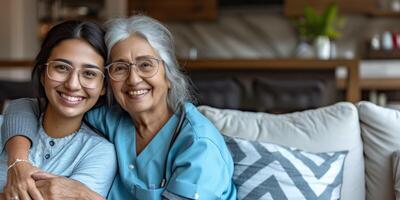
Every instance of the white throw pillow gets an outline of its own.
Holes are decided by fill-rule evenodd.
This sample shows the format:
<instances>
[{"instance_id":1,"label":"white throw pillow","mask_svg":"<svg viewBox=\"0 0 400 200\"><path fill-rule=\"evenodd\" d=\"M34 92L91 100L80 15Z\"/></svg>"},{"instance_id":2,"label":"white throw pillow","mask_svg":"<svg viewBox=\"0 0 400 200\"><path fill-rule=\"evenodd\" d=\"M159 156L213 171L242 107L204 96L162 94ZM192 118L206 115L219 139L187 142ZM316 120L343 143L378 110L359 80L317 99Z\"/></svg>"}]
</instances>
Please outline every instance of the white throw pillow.
<instances>
[{"instance_id":1,"label":"white throw pillow","mask_svg":"<svg viewBox=\"0 0 400 200\"><path fill-rule=\"evenodd\" d=\"M369 102L360 102L358 105L359 113L361 124L361 133L363 138L364 144L366 179L366 185L367 191L366 195L368 200L394 200L395 196L393 186L392 168L391 159L392 153L400 148L400 111L379 106Z\"/></svg>"},{"instance_id":2,"label":"white throw pillow","mask_svg":"<svg viewBox=\"0 0 400 200\"><path fill-rule=\"evenodd\" d=\"M218 109L206 106L200 106L199 110L209 118L224 135L262 142L268 142L293 147L307 151L316 153L321 152L349 151L344 167L343 183L341 195L341 200L365 200L365 188L363 148L360 132L359 121L357 109L353 104L345 102L322 108L287 114L276 115L264 113L246 112L235 110L228 110Z\"/></svg>"},{"instance_id":3,"label":"white throw pillow","mask_svg":"<svg viewBox=\"0 0 400 200\"><path fill-rule=\"evenodd\" d=\"M289 200L293 199L300 200L308 200L312 199L327 200L335 200L340 199L340 194L343 176L343 165L347 151L332 152L324 153L312 153L293 148L286 147L270 143L266 143L254 141L250 141L237 138L232 138L225 136L225 140L232 154L234 162L234 172L233 179L237 189L237 196L239 200L244 199L250 199L255 200L259 199L270 200Z\"/></svg>"}]
</instances>

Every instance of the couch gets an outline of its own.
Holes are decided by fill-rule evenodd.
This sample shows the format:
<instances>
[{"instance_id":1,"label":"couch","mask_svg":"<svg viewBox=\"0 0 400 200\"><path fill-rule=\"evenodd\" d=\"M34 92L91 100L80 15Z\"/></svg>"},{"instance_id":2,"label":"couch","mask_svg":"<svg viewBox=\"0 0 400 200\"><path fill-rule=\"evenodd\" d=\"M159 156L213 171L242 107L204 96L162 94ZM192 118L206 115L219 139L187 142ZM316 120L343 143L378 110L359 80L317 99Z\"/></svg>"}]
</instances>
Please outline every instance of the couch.
<instances>
[{"instance_id":1,"label":"couch","mask_svg":"<svg viewBox=\"0 0 400 200\"><path fill-rule=\"evenodd\" d=\"M400 191L399 158L392 159L393 153L400 149L400 111L381 107L369 102L360 102L356 104L342 102L333 105L312 110L287 114L272 114L257 112L246 112L237 110L221 109L205 106L198 106L199 110L216 125L223 134L230 137L242 138L251 141L269 142L312 152L326 152L346 150L348 152L343 165L343 179L340 193L342 200L394 200L396 192ZM0 125L3 119L0 114ZM391 162L394 159L397 163Z\"/></svg>"},{"instance_id":2,"label":"couch","mask_svg":"<svg viewBox=\"0 0 400 200\"><path fill-rule=\"evenodd\" d=\"M392 156L394 152L400 149L400 111L378 106L369 102L360 102L356 104L342 102L333 105L316 109L286 114L274 114L239 111L240 110L219 109L207 106L199 106L199 110L216 125L216 126L224 135L235 138L241 138L251 141L267 142L300 149L311 152L328 152L345 150L348 152L343 164L343 176L340 194L342 200L390 200L395 199L394 179L396 174L392 166L399 163L392 163Z\"/></svg>"}]
</instances>

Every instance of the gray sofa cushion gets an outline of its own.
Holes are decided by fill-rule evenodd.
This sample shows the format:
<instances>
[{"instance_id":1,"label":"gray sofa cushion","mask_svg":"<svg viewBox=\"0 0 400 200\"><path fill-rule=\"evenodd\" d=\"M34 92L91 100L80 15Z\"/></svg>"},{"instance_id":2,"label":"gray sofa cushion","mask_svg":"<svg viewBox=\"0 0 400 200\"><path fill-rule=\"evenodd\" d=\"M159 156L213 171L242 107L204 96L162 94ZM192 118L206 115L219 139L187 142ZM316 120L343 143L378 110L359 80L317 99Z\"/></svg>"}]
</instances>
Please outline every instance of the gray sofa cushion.
<instances>
[{"instance_id":1,"label":"gray sofa cushion","mask_svg":"<svg viewBox=\"0 0 400 200\"><path fill-rule=\"evenodd\" d=\"M312 152L349 151L345 161L344 170L342 192L342 200L365 200L365 194L363 148L360 131L358 115L356 107L350 103L339 103L330 106L313 110L288 114L276 115L264 113L245 112L234 110L224 110L200 105L199 110L205 114L216 126L225 135L264 142L268 142L301 149Z\"/></svg>"},{"instance_id":2,"label":"gray sofa cushion","mask_svg":"<svg viewBox=\"0 0 400 200\"><path fill-rule=\"evenodd\" d=\"M282 200L289 199L308 199L331 200L340 199L340 194L343 177L343 167L344 161L347 151L332 152L326 153L310 153L298 149L281 146L276 144L245 140L237 138L233 138L225 136L225 140L232 154L234 162L234 172L233 179L238 191L237 195L238 199L277 199Z\"/></svg>"},{"instance_id":3,"label":"gray sofa cushion","mask_svg":"<svg viewBox=\"0 0 400 200\"><path fill-rule=\"evenodd\" d=\"M391 159L393 152L400 149L400 111L392 109L381 107L369 102L360 102L358 104L359 114L361 123L361 132L364 143L366 178L366 185L367 191L366 195L368 200L394 200L395 198L393 186L392 166Z\"/></svg>"}]
</instances>

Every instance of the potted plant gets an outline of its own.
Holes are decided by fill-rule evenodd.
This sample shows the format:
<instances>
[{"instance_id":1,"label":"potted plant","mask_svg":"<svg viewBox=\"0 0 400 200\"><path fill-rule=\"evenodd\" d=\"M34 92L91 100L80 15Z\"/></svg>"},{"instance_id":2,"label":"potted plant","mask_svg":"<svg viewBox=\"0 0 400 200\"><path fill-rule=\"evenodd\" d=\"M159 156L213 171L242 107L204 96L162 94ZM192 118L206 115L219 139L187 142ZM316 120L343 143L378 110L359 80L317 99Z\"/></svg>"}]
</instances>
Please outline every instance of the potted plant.
<instances>
[{"instance_id":1,"label":"potted plant","mask_svg":"<svg viewBox=\"0 0 400 200\"><path fill-rule=\"evenodd\" d=\"M331 41L339 37L342 34L337 30L344 25L344 18L338 16L338 9L335 4L331 4L319 15L316 10L309 6L305 6L304 11L304 16L298 21L297 26L301 37L308 40L313 42L316 54L318 58L323 59L327 59L331 58Z\"/></svg>"}]
</instances>

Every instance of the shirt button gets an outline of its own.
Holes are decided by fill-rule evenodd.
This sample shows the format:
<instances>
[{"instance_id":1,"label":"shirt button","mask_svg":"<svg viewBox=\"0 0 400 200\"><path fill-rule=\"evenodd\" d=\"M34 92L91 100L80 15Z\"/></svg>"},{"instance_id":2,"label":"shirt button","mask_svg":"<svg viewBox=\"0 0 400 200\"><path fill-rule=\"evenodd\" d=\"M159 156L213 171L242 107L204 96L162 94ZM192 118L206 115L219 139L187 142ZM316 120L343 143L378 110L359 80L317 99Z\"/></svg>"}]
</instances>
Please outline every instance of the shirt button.
<instances>
[{"instance_id":1,"label":"shirt button","mask_svg":"<svg viewBox=\"0 0 400 200\"><path fill-rule=\"evenodd\" d=\"M51 141L49 142L50 146L54 146L55 144L55 142L53 141Z\"/></svg>"},{"instance_id":2,"label":"shirt button","mask_svg":"<svg viewBox=\"0 0 400 200\"><path fill-rule=\"evenodd\" d=\"M200 195L197 193L195 193L194 198L195 199L199 199Z\"/></svg>"},{"instance_id":3,"label":"shirt button","mask_svg":"<svg viewBox=\"0 0 400 200\"><path fill-rule=\"evenodd\" d=\"M45 157L45 159L49 159L50 158L50 154L46 154Z\"/></svg>"},{"instance_id":4,"label":"shirt button","mask_svg":"<svg viewBox=\"0 0 400 200\"><path fill-rule=\"evenodd\" d=\"M133 170L135 167L133 164L129 164L128 168L129 166L129 169Z\"/></svg>"}]
</instances>

